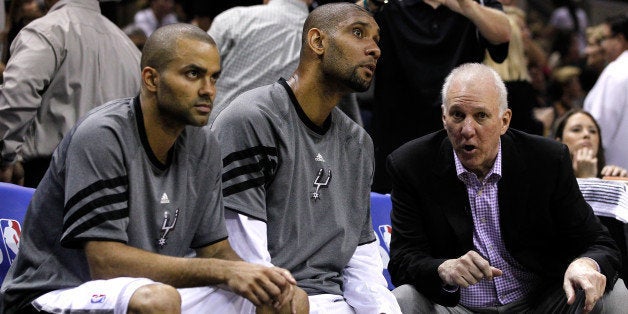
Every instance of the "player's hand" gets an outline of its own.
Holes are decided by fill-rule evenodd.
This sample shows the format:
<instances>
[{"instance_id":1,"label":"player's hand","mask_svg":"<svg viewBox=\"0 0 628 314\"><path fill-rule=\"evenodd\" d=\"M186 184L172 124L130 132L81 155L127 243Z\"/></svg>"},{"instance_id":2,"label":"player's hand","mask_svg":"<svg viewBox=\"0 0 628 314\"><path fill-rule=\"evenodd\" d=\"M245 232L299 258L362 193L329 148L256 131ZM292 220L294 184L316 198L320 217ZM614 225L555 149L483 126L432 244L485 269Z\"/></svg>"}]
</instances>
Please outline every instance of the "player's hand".
<instances>
[{"instance_id":1,"label":"player's hand","mask_svg":"<svg viewBox=\"0 0 628 314\"><path fill-rule=\"evenodd\" d=\"M292 301L294 294L294 288L296 281L292 276L289 271L276 267L268 267L260 265L243 262L234 262L233 266L229 272L227 282L228 287L234 292L246 298L257 306L268 305L278 309Z\"/></svg>"},{"instance_id":2,"label":"player's hand","mask_svg":"<svg viewBox=\"0 0 628 314\"><path fill-rule=\"evenodd\" d=\"M476 251L469 251L464 255L456 259L451 259L444 262L438 267L438 273L441 279L445 284L454 286L467 287L477 283L483 279L492 280L493 277L497 277L502 275L502 271L494 267L490 266L489 262L481 256Z\"/></svg>"},{"instance_id":3,"label":"player's hand","mask_svg":"<svg viewBox=\"0 0 628 314\"><path fill-rule=\"evenodd\" d=\"M565 272L563 286L567 299L567 304L573 304L575 300L575 289L579 288L585 291L585 304L583 309L583 313L589 313L594 307L597 301L602 297L605 290L606 282L606 276L600 273L596 264L591 258L578 258L571 263Z\"/></svg>"},{"instance_id":4,"label":"player's hand","mask_svg":"<svg viewBox=\"0 0 628 314\"><path fill-rule=\"evenodd\" d=\"M278 310L282 308L288 304L290 304L291 308L291 313L296 313L296 303L293 302L296 290L297 291L296 280L294 284L289 284L287 289L282 289L282 294L279 299L274 301L272 304L273 307ZM293 279L289 271L280 268L274 267L279 271L285 276L287 280Z\"/></svg>"},{"instance_id":5,"label":"player's hand","mask_svg":"<svg viewBox=\"0 0 628 314\"><path fill-rule=\"evenodd\" d=\"M628 177L628 171L625 169L621 167L613 165L606 165L602 170L601 172L602 176L607 176L624 177Z\"/></svg>"},{"instance_id":6,"label":"player's hand","mask_svg":"<svg viewBox=\"0 0 628 314\"><path fill-rule=\"evenodd\" d=\"M577 150L572 157L573 167L576 177L581 178L593 177L597 177L597 163L598 161L591 148L584 147Z\"/></svg>"}]
</instances>

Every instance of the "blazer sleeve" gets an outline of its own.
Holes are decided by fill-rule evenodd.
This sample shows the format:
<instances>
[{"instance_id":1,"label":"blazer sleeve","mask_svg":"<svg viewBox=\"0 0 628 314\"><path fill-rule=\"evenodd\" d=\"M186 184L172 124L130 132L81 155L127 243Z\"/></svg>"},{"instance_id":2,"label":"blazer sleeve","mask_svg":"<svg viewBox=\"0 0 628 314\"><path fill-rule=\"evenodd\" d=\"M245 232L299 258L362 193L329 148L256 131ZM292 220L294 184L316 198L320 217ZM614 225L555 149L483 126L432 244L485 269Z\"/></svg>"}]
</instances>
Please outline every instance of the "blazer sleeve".
<instances>
[{"instance_id":1,"label":"blazer sleeve","mask_svg":"<svg viewBox=\"0 0 628 314\"><path fill-rule=\"evenodd\" d=\"M571 158L565 145L562 152L562 159L560 171L559 187L555 196L557 202L563 210L559 213L560 217L555 217L556 221L560 221L560 228L565 246L563 249L569 250L577 257L589 257L596 261L600 267L600 271L607 277L606 291L610 291L616 282L621 264L619 252L617 246L606 229L595 215L589 204L584 200L571 166Z\"/></svg>"},{"instance_id":2,"label":"blazer sleeve","mask_svg":"<svg viewBox=\"0 0 628 314\"><path fill-rule=\"evenodd\" d=\"M453 306L458 303L460 296L459 288L454 292L445 291L437 270L439 265L447 260L442 258L434 258L422 220L422 210L428 210L422 204L420 191L416 187L416 177L409 178L408 171L402 170L393 153L388 157L387 166L392 182L392 200L393 206L391 214L392 229L391 246L391 258L388 267L394 285L412 284L422 294L434 302L447 306Z\"/></svg>"}]
</instances>

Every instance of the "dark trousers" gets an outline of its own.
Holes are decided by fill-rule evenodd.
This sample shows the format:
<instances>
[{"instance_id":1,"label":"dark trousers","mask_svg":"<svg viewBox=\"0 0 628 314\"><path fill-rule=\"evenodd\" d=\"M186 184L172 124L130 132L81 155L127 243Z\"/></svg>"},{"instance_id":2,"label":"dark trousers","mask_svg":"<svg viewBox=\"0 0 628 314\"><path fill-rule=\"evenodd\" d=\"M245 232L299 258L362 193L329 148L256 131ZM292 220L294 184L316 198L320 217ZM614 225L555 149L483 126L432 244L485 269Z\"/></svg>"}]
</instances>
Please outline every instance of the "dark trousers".
<instances>
[{"instance_id":1,"label":"dark trousers","mask_svg":"<svg viewBox=\"0 0 628 314\"><path fill-rule=\"evenodd\" d=\"M567 305L566 300L565 293L560 285L545 287L538 291L537 296L502 306L480 309L473 309L458 305L454 307L446 307L432 302L420 293L411 285L403 285L393 290L403 314L427 313L450 314L501 313L537 313L541 314L550 313L581 313L584 306L585 296L582 290L578 291L576 295L576 300L573 305ZM602 299L597 302L596 305L591 313L597 314L602 313L626 313L628 300L628 291L621 280L619 280L612 291L607 291Z\"/></svg>"}]
</instances>

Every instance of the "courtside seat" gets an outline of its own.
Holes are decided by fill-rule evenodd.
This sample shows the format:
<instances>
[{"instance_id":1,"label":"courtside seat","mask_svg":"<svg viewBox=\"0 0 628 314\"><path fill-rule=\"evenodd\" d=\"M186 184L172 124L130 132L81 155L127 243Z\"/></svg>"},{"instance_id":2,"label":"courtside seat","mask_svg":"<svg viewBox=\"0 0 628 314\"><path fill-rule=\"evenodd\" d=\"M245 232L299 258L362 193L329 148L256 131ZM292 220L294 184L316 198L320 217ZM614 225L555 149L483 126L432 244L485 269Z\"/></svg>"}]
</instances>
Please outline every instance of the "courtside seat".
<instances>
[{"instance_id":1,"label":"courtside seat","mask_svg":"<svg viewBox=\"0 0 628 314\"><path fill-rule=\"evenodd\" d=\"M380 244L380 253L384 265L383 274L387 281L389 290L393 290L395 287L392 283L387 267L390 259L390 242L392 229L390 215L392 208L391 198L389 194L380 194L375 192L371 192L371 212L373 228Z\"/></svg>"},{"instance_id":2,"label":"courtside seat","mask_svg":"<svg viewBox=\"0 0 628 314\"><path fill-rule=\"evenodd\" d=\"M628 181L624 179L618 180L602 180L595 178L578 178L578 184L584 198L592 208L594 213L607 228L618 246L620 250L623 262L621 274L624 283L628 288Z\"/></svg>"},{"instance_id":3,"label":"courtside seat","mask_svg":"<svg viewBox=\"0 0 628 314\"><path fill-rule=\"evenodd\" d=\"M0 182L0 252L0 283L2 282L9 268L16 256L19 246L19 239L21 235L22 225L27 208L34 193L35 189L20 186L8 183L4 183Z\"/></svg>"}]
</instances>

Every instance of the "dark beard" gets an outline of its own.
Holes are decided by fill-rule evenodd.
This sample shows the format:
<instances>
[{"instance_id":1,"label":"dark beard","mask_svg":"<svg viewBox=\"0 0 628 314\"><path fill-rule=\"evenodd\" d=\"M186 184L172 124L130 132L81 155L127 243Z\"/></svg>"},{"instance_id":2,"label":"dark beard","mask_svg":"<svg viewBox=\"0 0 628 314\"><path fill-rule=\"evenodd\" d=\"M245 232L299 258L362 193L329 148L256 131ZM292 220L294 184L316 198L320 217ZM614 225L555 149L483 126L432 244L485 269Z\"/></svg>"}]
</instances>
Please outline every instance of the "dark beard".
<instances>
[{"instance_id":1,"label":"dark beard","mask_svg":"<svg viewBox=\"0 0 628 314\"><path fill-rule=\"evenodd\" d=\"M160 115L164 120L165 123L171 127L175 127L188 125L192 126L201 127L206 125L208 121L200 122L195 119L193 114L190 113L191 104L181 104L179 99L176 96L176 91L172 89L170 85L162 82L159 87L157 93L158 102L157 109ZM205 97L203 101L211 103L211 99Z\"/></svg>"},{"instance_id":2,"label":"dark beard","mask_svg":"<svg viewBox=\"0 0 628 314\"><path fill-rule=\"evenodd\" d=\"M366 80L361 78L358 74L358 68L356 68L352 73L348 80L345 81L345 85L346 85L352 90L355 92L364 92L368 90L372 81L373 80L369 81Z\"/></svg>"}]
</instances>

